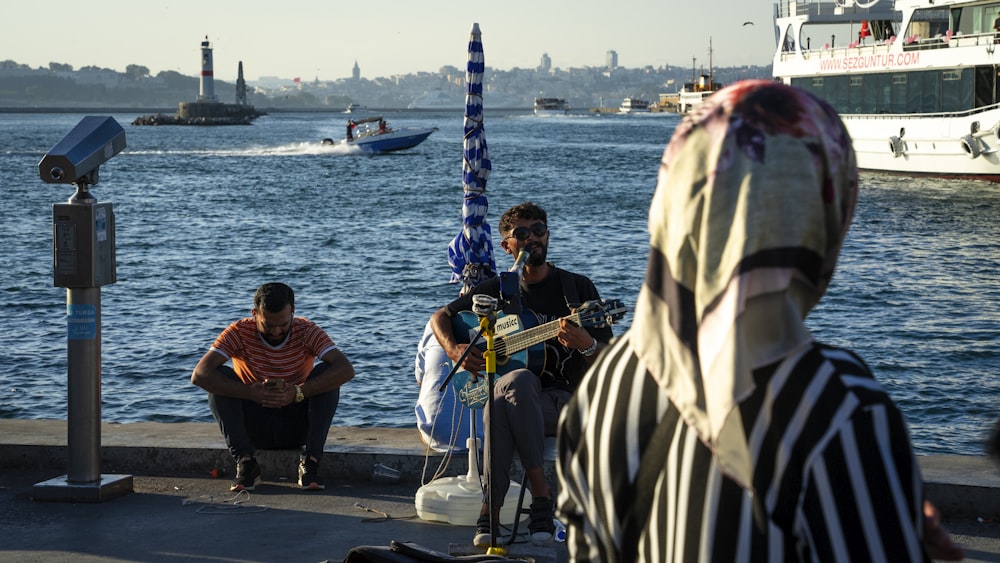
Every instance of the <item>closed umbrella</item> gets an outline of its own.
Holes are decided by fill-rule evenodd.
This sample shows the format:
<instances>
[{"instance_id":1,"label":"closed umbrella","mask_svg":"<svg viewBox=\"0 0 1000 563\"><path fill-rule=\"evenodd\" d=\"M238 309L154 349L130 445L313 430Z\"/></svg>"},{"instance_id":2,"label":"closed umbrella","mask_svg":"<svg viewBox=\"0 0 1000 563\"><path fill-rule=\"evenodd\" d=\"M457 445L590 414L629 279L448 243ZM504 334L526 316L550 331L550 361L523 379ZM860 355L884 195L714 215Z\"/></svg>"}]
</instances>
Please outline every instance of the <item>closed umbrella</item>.
<instances>
[{"instance_id":1,"label":"closed umbrella","mask_svg":"<svg viewBox=\"0 0 1000 563\"><path fill-rule=\"evenodd\" d=\"M449 262L453 271L450 283L462 283L461 294L465 294L481 281L496 276L496 272L490 226L486 220L488 208L488 199L485 192L491 166L483 122L483 76L485 67L481 34L478 23L474 23L470 35L466 80L466 103L464 123L462 183L463 183L462 230L449 245Z\"/></svg>"}]
</instances>

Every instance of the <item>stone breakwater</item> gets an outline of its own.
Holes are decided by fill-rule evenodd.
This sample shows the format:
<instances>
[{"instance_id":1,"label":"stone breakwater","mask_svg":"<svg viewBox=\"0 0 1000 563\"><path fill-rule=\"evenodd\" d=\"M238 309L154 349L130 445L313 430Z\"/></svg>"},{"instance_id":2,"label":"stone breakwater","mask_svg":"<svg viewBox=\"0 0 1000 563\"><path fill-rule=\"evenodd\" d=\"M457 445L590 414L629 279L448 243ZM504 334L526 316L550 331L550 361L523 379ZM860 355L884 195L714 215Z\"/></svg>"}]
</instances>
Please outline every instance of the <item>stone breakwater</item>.
<instances>
[{"instance_id":1,"label":"stone breakwater","mask_svg":"<svg viewBox=\"0 0 1000 563\"><path fill-rule=\"evenodd\" d=\"M210 102L181 102L175 115L160 113L137 117L131 125L148 125L152 126L161 125L249 125L258 117L264 114L251 106Z\"/></svg>"}]
</instances>

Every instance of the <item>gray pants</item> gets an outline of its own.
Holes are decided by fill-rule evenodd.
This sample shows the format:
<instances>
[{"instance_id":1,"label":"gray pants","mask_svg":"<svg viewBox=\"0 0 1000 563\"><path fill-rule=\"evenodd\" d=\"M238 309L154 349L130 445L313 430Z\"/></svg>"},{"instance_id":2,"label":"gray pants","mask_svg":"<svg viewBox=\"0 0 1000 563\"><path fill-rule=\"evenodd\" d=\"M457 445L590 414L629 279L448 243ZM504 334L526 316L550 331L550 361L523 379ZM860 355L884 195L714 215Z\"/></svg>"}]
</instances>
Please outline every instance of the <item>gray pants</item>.
<instances>
[{"instance_id":1,"label":"gray pants","mask_svg":"<svg viewBox=\"0 0 1000 563\"><path fill-rule=\"evenodd\" d=\"M506 374L495 381L492 406L485 412L485 474L491 485L494 510L501 506L509 488L512 460L516 450L524 469L542 468L544 461L544 441L546 436L555 436L560 412L572 396L569 392L557 389L542 389L538 376L526 369L519 369Z\"/></svg>"}]
</instances>

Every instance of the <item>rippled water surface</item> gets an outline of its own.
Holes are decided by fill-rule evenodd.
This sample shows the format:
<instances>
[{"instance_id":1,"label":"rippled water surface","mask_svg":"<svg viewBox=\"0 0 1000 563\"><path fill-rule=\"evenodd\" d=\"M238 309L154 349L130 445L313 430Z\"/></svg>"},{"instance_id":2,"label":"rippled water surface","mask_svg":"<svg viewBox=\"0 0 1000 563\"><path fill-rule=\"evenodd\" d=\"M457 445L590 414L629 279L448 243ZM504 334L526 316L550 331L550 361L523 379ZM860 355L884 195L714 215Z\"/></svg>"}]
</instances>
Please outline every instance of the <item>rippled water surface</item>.
<instances>
[{"instance_id":1,"label":"rippled water surface","mask_svg":"<svg viewBox=\"0 0 1000 563\"><path fill-rule=\"evenodd\" d=\"M283 280L297 290L297 312L324 326L356 366L359 376L344 388L335 425L406 427L414 424L413 406L417 392L413 372L415 346L430 312L457 295L447 262L447 246L461 225L461 112L386 114L391 125L440 128L425 143L406 152L371 157L320 146L321 138L343 135L344 115L283 113L265 116L249 127L131 127L132 114L114 116L126 129L128 149L101 167L101 182L92 189L99 200L115 205L118 282L102 288L102 417L109 421L212 421L203 392L189 383L190 370L227 323L249 313L254 288L264 281ZM865 174L856 218L831 289L808 322L821 340L858 350L905 411L920 453L980 453L986 430L997 415L1000 359L1000 192L995 184ZM551 120L491 111L485 118L494 169L489 184L489 220L494 229L503 209L528 199L548 208L552 233L550 257L560 266L590 274L603 295L634 303L644 273L646 254L646 216L661 152L677 122L676 116L571 116ZM52 204L66 201L73 186L42 184L36 171L39 158L80 120L81 114L0 114L0 176L4 181L0 237L6 244L0 285L6 340L0 359L0 418L64 418L66 414L66 290L52 286ZM506 269L511 260L500 251L497 266ZM629 314L615 330L619 334L632 322Z\"/></svg>"}]
</instances>

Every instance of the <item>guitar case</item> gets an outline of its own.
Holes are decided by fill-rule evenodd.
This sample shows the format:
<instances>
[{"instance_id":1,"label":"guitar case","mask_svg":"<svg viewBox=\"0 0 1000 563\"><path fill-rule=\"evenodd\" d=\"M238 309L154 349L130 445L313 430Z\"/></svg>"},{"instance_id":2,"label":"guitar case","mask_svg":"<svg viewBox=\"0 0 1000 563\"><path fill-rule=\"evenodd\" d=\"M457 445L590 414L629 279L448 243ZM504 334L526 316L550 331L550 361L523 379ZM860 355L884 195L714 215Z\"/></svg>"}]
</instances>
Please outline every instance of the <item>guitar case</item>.
<instances>
[{"instance_id":1,"label":"guitar case","mask_svg":"<svg viewBox=\"0 0 1000 563\"><path fill-rule=\"evenodd\" d=\"M522 562L526 559L512 559L498 555L477 555L455 556L433 550L412 542L399 542L393 539L389 546L359 546L350 550L343 562L348 563L436 563L459 562Z\"/></svg>"}]
</instances>

